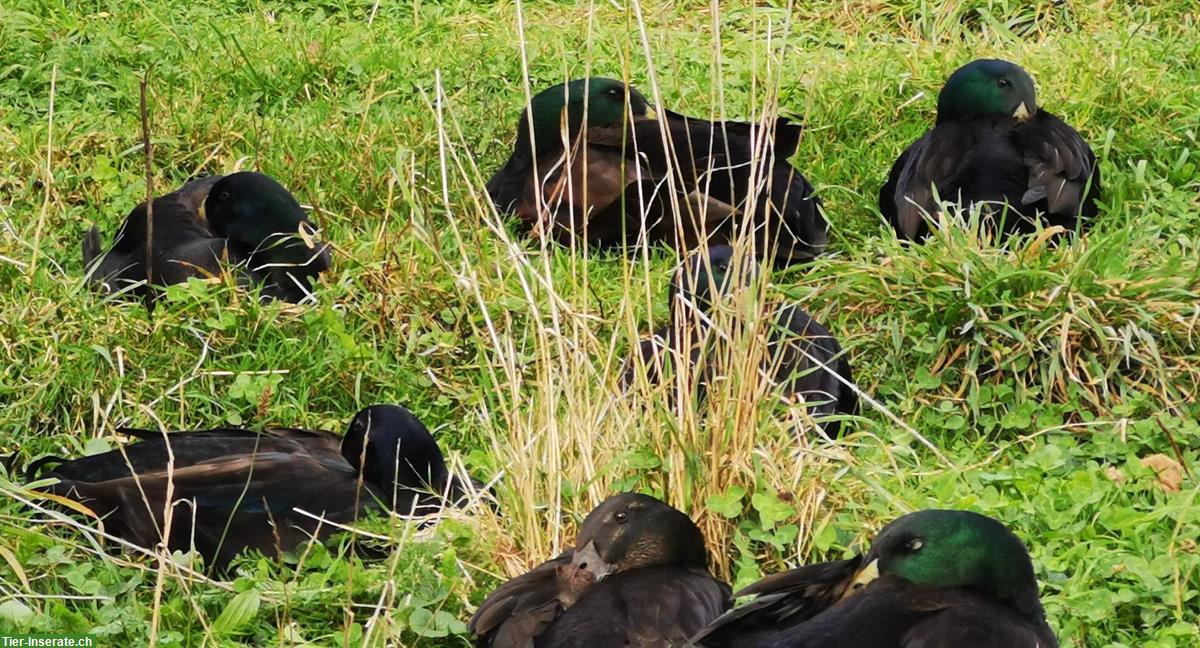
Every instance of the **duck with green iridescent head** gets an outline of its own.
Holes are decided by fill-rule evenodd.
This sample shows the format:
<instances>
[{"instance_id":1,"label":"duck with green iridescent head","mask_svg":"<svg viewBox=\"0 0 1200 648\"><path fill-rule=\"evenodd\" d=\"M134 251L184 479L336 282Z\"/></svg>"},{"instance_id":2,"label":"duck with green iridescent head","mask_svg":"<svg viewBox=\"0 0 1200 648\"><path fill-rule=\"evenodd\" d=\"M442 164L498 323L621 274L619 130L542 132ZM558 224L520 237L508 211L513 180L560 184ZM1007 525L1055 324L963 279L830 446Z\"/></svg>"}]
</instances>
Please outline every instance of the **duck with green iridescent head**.
<instances>
[{"instance_id":1,"label":"duck with green iridescent head","mask_svg":"<svg viewBox=\"0 0 1200 648\"><path fill-rule=\"evenodd\" d=\"M1038 106L1033 80L1024 69L1008 61L981 58L954 71L939 94L936 126L905 150L895 162L878 198L881 212L902 239L921 241L929 235L929 222L935 222L939 199L960 203L964 207L980 203L984 208L986 226L1002 237L1033 232L1038 224L1061 227L1069 233L1085 229L1096 215L1101 186L1099 169L1092 149L1072 126Z\"/></svg>"},{"instance_id":2,"label":"duck with green iridescent head","mask_svg":"<svg viewBox=\"0 0 1200 648\"><path fill-rule=\"evenodd\" d=\"M1056 648L1059 644L1046 620L1032 562L1024 543L1001 522L977 513L959 510L923 510L897 518L881 530L867 553L847 560L805 566L770 576L736 593L755 598L723 615L692 639L695 645L707 648L904 648Z\"/></svg>"},{"instance_id":3,"label":"duck with green iridescent head","mask_svg":"<svg viewBox=\"0 0 1200 648\"><path fill-rule=\"evenodd\" d=\"M182 283L192 278L210 280L230 272L241 286L261 286L260 297L298 303L311 297L316 277L331 266L330 245L320 242L315 225L290 191L268 175L245 171L226 175L216 175L190 180L177 190L158 197L152 201L152 222L147 223L147 204L143 202L130 211L108 250L104 248L99 228L93 225L82 241L83 258L89 284L106 294L126 294L156 297L161 294L159 287Z\"/></svg>"},{"instance_id":4,"label":"duck with green iridescent head","mask_svg":"<svg viewBox=\"0 0 1200 648\"><path fill-rule=\"evenodd\" d=\"M580 242L600 248L662 243L687 251L702 243L727 243L742 235L756 236L760 256L771 255L780 266L806 260L821 254L827 242L827 227L811 186L786 160L798 147L801 126L783 121L773 124L772 137L758 137L762 125L731 121L710 122L667 111L656 112L639 91L618 80L592 77L556 85L533 96L518 122L515 145L507 162L486 185L499 212L515 214L529 231L567 245Z\"/></svg>"}]
</instances>

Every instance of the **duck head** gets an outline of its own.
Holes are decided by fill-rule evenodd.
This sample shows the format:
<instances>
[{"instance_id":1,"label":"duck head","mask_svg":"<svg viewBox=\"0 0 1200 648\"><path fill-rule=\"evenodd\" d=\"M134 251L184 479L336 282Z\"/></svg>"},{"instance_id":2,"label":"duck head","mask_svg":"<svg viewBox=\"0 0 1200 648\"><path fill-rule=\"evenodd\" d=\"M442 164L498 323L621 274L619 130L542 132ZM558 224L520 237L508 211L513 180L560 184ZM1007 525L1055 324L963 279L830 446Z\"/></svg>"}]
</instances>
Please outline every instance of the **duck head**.
<instances>
[{"instance_id":1,"label":"duck head","mask_svg":"<svg viewBox=\"0 0 1200 648\"><path fill-rule=\"evenodd\" d=\"M673 308L679 308L683 314L697 312L710 315L715 304L729 297L740 286L749 286L757 275L756 261L748 258L736 263L734 249L727 245L715 245L697 251L688 257L673 278L670 288L669 301Z\"/></svg>"},{"instance_id":2,"label":"duck head","mask_svg":"<svg viewBox=\"0 0 1200 648\"><path fill-rule=\"evenodd\" d=\"M1035 115L1038 109L1033 79L1023 68L1010 62L996 59L980 59L967 64L957 70L950 76L939 95L937 123L941 123L966 118L1000 115L1009 116L1019 121L1024 121Z\"/></svg>"},{"instance_id":3,"label":"duck head","mask_svg":"<svg viewBox=\"0 0 1200 648\"><path fill-rule=\"evenodd\" d=\"M688 516L654 497L636 493L623 493L606 499L586 517L580 529L569 569L572 581L587 583L599 581L611 574L645 567L672 566L706 569L707 557L702 532Z\"/></svg>"},{"instance_id":4,"label":"duck head","mask_svg":"<svg viewBox=\"0 0 1200 648\"><path fill-rule=\"evenodd\" d=\"M228 239L236 251L251 258L250 271L279 270L300 277L314 276L330 266L329 246L316 240L316 228L293 195L279 183L267 175L253 172L240 172L223 177L210 190L204 204L205 217L217 235Z\"/></svg>"},{"instance_id":5,"label":"duck head","mask_svg":"<svg viewBox=\"0 0 1200 648\"><path fill-rule=\"evenodd\" d=\"M402 491L423 490L440 494L447 485L450 476L445 464L444 457L435 439L415 415L404 407L393 405L375 405L360 411L351 422L341 445L341 453L351 466L361 473L364 481L374 485L390 500Z\"/></svg>"},{"instance_id":6,"label":"duck head","mask_svg":"<svg viewBox=\"0 0 1200 648\"><path fill-rule=\"evenodd\" d=\"M533 126L534 146L528 145L529 129L524 116L518 130L518 148L528 148L536 153L562 146L561 134L564 123L572 137L584 127L591 128L611 127L620 124L626 119L653 119L655 114L644 96L619 80L597 77L574 80L553 86L532 97L527 114Z\"/></svg>"},{"instance_id":7,"label":"duck head","mask_svg":"<svg viewBox=\"0 0 1200 648\"><path fill-rule=\"evenodd\" d=\"M1030 618L1044 618L1032 562L1024 543L1003 524L987 516L963 510L923 510L906 515L890 523L881 530L864 559L851 590L856 591L881 575L894 575L921 586L969 589L1008 604Z\"/></svg>"}]
</instances>

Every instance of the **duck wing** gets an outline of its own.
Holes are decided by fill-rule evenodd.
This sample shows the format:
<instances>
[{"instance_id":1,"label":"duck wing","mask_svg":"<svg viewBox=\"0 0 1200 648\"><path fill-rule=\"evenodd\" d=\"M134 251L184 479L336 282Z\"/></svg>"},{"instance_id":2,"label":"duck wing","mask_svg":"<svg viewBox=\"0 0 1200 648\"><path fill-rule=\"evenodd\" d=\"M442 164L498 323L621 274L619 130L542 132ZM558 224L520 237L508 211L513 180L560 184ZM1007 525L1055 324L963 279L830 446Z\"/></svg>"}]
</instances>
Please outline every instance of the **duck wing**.
<instances>
[{"instance_id":1,"label":"duck wing","mask_svg":"<svg viewBox=\"0 0 1200 648\"><path fill-rule=\"evenodd\" d=\"M1014 120L989 117L938 124L905 150L892 166L887 183L881 188L879 199L881 212L902 239L923 241L929 233L928 219L938 212L939 206L935 197L950 201L961 201L964 207L978 201L1007 204L1019 209L1018 199L1025 186L1024 166L1012 137ZM1007 229L1015 229L1020 218L1012 218Z\"/></svg>"},{"instance_id":2,"label":"duck wing","mask_svg":"<svg viewBox=\"0 0 1200 648\"><path fill-rule=\"evenodd\" d=\"M664 143L659 120L641 120L631 130L637 153L653 174L661 178L673 170L683 189L703 197L695 200L704 229L698 229L699 223L690 224L691 229L729 242L739 234L739 229L753 228L763 254L774 253L777 264L781 266L813 258L822 252L828 241L827 225L812 186L786 159L796 152L802 131L799 124L780 119L771 129L761 124L729 120L713 122L666 111L665 120L668 137Z\"/></svg>"},{"instance_id":3,"label":"duck wing","mask_svg":"<svg viewBox=\"0 0 1200 648\"><path fill-rule=\"evenodd\" d=\"M94 227L86 234L82 245L85 264L88 270L88 280L108 292L116 292L129 285L146 281L145 253L147 237L152 235L153 279L157 284L160 270L168 272L162 265L163 254L177 247L196 241L207 241L217 237L200 211L210 189L223 176L209 176L188 182L175 191L153 199L153 232L147 229L147 207L145 202L134 207L127 216L108 251L102 254L100 231Z\"/></svg>"},{"instance_id":4,"label":"duck wing","mask_svg":"<svg viewBox=\"0 0 1200 648\"><path fill-rule=\"evenodd\" d=\"M514 214L517 202L522 199L531 176L534 162L532 147L529 141L529 125L527 113L523 112L517 124L516 141L505 164L492 175L485 187L489 197L500 214Z\"/></svg>"},{"instance_id":5,"label":"duck wing","mask_svg":"<svg viewBox=\"0 0 1200 648\"><path fill-rule=\"evenodd\" d=\"M1016 130L1015 134L1028 172L1028 189L1022 197L1021 202L1052 215L1064 217L1060 224L1073 226L1076 217L1092 218L1097 212L1095 201L1100 191L1099 169L1093 151L1076 130L1057 117L1040 109L1036 116Z\"/></svg>"},{"instance_id":6,"label":"duck wing","mask_svg":"<svg viewBox=\"0 0 1200 648\"><path fill-rule=\"evenodd\" d=\"M166 432L125 428L117 431L140 440L110 451L69 460L52 457L32 463L27 473L28 482L47 477L94 482L100 482L164 470L169 459L173 457L176 469L228 457L249 456L271 452L294 453L309 448L332 454L339 454L340 438L329 432L281 428L273 428L260 432L236 428Z\"/></svg>"},{"instance_id":7,"label":"duck wing","mask_svg":"<svg viewBox=\"0 0 1200 648\"><path fill-rule=\"evenodd\" d=\"M127 216L121 231L114 243L113 249L123 253L142 252L148 233L153 235L153 247L165 250L195 238L217 238L215 233L202 213L201 208L210 190L223 176L214 175L187 182L177 190L154 199L153 206L153 233L148 232L146 226L146 202L136 205Z\"/></svg>"},{"instance_id":8,"label":"duck wing","mask_svg":"<svg viewBox=\"0 0 1200 648\"><path fill-rule=\"evenodd\" d=\"M274 439L289 439L301 443L316 443L335 446L340 449L342 438L327 430L307 430L301 427L284 427L271 425L264 427L263 430L247 430L243 427L213 427L208 430L172 430L165 432L158 430L147 430L137 427L118 427L115 431L140 439L161 439L164 433L169 438L248 439L264 437Z\"/></svg>"},{"instance_id":9,"label":"duck wing","mask_svg":"<svg viewBox=\"0 0 1200 648\"><path fill-rule=\"evenodd\" d=\"M564 589L564 582L559 578L560 568L569 567L574 550L568 550L557 557L543 563L527 573L509 580L489 595L472 616L468 626L477 637L476 644L479 648L532 648L535 641L573 600L572 594Z\"/></svg>"},{"instance_id":10,"label":"duck wing","mask_svg":"<svg viewBox=\"0 0 1200 648\"><path fill-rule=\"evenodd\" d=\"M727 139L740 140L743 147L746 143L763 137L766 127L761 122L749 122L734 120L709 121L691 117L665 109L664 114L668 123L673 125L684 124L691 128L695 128L699 134L706 134L705 128L712 128ZM777 159L784 160L789 158L797 152L803 132L802 122L795 121L788 117L780 117L774 122L766 135L772 142L772 152Z\"/></svg>"},{"instance_id":11,"label":"duck wing","mask_svg":"<svg viewBox=\"0 0 1200 648\"><path fill-rule=\"evenodd\" d=\"M777 630L801 624L833 606L843 597L862 561L862 556L847 560L804 566L769 576L736 593L734 597L755 596L752 601L736 607L717 618L692 639L695 644L709 648L755 645L740 642L739 638L761 632Z\"/></svg>"},{"instance_id":12,"label":"duck wing","mask_svg":"<svg viewBox=\"0 0 1200 648\"><path fill-rule=\"evenodd\" d=\"M589 588L579 600L562 614L539 640L538 645L556 648L618 648L626 646L637 646L647 648L664 648L687 645L688 639L727 609L730 603L730 588L725 584L715 580L706 571L673 567L639 569L612 575Z\"/></svg>"},{"instance_id":13,"label":"duck wing","mask_svg":"<svg viewBox=\"0 0 1200 648\"><path fill-rule=\"evenodd\" d=\"M739 648L957 648L964 646L979 646L985 648L1057 648L1057 643L1044 621L1039 626L1018 615L1014 609L969 591L957 589L923 588L895 576L883 576L858 593L833 603L798 623L744 627L742 632L717 635L700 640L697 645L705 647L724 646Z\"/></svg>"},{"instance_id":14,"label":"duck wing","mask_svg":"<svg viewBox=\"0 0 1200 648\"><path fill-rule=\"evenodd\" d=\"M164 467L110 479L92 481L64 478L44 490L81 502L102 517L111 532L139 546L151 548L161 541L168 504L173 512L172 531L166 543L171 550L186 550L194 545L206 559L220 569L245 548L256 548L270 555L290 550L306 538L326 536L332 529L295 509L299 508L337 522L350 522L375 501L373 488L360 489L358 474L341 456L315 448L287 452L267 451L246 455L227 455L169 469Z\"/></svg>"},{"instance_id":15,"label":"duck wing","mask_svg":"<svg viewBox=\"0 0 1200 648\"><path fill-rule=\"evenodd\" d=\"M1041 111L1032 119L1023 123L1006 118L989 118L939 124L910 146L896 161L879 195L880 212L903 238L920 241L929 233L925 215L936 213L933 186L944 200L1005 202L1022 215L1006 223L1006 231L1030 231L1027 222L1037 211L1049 215L1048 222L1074 230L1077 215L1088 219L1096 214L1095 200L1099 197L1100 179L1094 153L1074 129L1051 114Z\"/></svg>"},{"instance_id":16,"label":"duck wing","mask_svg":"<svg viewBox=\"0 0 1200 648\"><path fill-rule=\"evenodd\" d=\"M809 405L808 410L815 420L838 414L854 414L857 410L857 394L841 380L853 382L850 366L844 350L830 331L815 320L797 304L780 307L774 318L775 326L768 340L766 362L771 363L768 370L776 381L784 384L787 394L800 396ZM830 421L821 425L828 436L837 436L841 422Z\"/></svg>"},{"instance_id":17,"label":"duck wing","mask_svg":"<svg viewBox=\"0 0 1200 648\"><path fill-rule=\"evenodd\" d=\"M942 140L934 134L940 131L933 129L908 147L896 160L890 170L888 180L880 190L879 203L881 213L901 238L914 241L923 240L928 234L927 214L933 214L936 209L932 187L935 177L945 181L946 177L957 172L959 165L957 153L962 151L958 148L939 149L940 155L936 156L928 154Z\"/></svg>"},{"instance_id":18,"label":"duck wing","mask_svg":"<svg viewBox=\"0 0 1200 648\"><path fill-rule=\"evenodd\" d=\"M1057 640L1044 622L1036 624L1023 617L1010 607L968 591L953 589L919 589L910 590L904 597L903 604L909 611L929 614L917 621L905 632L899 645L903 648L956 648L960 646L972 646L976 648L1058 648Z\"/></svg>"},{"instance_id":19,"label":"duck wing","mask_svg":"<svg viewBox=\"0 0 1200 648\"><path fill-rule=\"evenodd\" d=\"M266 438L274 440L288 440L304 443L318 443L340 447L341 437L329 431L275 426L269 426L260 431L241 428L214 428L203 430L178 430L164 431L127 427L120 427L116 430L122 434L144 440L160 440L165 436L170 439L243 439Z\"/></svg>"}]
</instances>

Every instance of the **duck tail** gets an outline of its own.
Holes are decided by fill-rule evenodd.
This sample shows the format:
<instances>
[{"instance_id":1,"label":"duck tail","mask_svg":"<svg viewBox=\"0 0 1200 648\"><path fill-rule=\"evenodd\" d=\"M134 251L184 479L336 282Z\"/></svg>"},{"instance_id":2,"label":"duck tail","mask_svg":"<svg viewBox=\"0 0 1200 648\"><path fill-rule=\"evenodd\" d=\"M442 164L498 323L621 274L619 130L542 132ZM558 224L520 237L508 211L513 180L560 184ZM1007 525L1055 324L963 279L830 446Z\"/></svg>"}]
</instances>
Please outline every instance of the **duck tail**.
<instances>
[{"instance_id":1,"label":"duck tail","mask_svg":"<svg viewBox=\"0 0 1200 648\"><path fill-rule=\"evenodd\" d=\"M20 451L18 450L0 460L4 468L6 474L11 478L16 475L16 464L20 457Z\"/></svg>"},{"instance_id":2,"label":"duck tail","mask_svg":"<svg viewBox=\"0 0 1200 648\"><path fill-rule=\"evenodd\" d=\"M143 440L161 440L163 435L163 431L126 427L121 426L114 429L117 433Z\"/></svg>"},{"instance_id":3,"label":"duck tail","mask_svg":"<svg viewBox=\"0 0 1200 648\"><path fill-rule=\"evenodd\" d=\"M468 505L473 494L484 501L494 514L501 514L496 493L494 487L489 487L484 483L470 476L462 477L452 474L449 478L449 486L444 491L450 504L457 507L464 507Z\"/></svg>"},{"instance_id":4,"label":"duck tail","mask_svg":"<svg viewBox=\"0 0 1200 648\"><path fill-rule=\"evenodd\" d=\"M790 117L782 116L776 122L774 139L775 153L777 159L786 159L795 154L798 149L803 130L803 126L801 122Z\"/></svg>"},{"instance_id":5,"label":"duck tail","mask_svg":"<svg viewBox=\"0 0 1200 648\"><path fill-rule=\"evenodd\" d=\"M852 415L858 414L860 405L859 400L858 393L847 385L842 385L838 398L837 411L841 413ZM843 352L843 356L838 361L838 373L849 383L854 384L851 367Z\"/></svg>"},{"instance_id":6,"label":"duck tail","mask_svg":"<svg viewBox=\"0 0 1200 648\"><path fill-rule=\"evenodd\" d=\"M97 226L93 225L85 234L82 243L82 252L85 271L90 269L94 261L100 256L102 248L102 242L100 232Z\"/></svg>"},{"instance_id":7,"label":"duck tail","mask_svg":"<svg viewBox=\"0 0 1200 648\"><path fill-rule=\"evenodd\" d=\"M68 462L68 460L64 458L52 455L48 455L39 458L30 463L25 470L25 480L27 484L43 478L42 471L48 467Z\"/></svg>"}]
</instances>

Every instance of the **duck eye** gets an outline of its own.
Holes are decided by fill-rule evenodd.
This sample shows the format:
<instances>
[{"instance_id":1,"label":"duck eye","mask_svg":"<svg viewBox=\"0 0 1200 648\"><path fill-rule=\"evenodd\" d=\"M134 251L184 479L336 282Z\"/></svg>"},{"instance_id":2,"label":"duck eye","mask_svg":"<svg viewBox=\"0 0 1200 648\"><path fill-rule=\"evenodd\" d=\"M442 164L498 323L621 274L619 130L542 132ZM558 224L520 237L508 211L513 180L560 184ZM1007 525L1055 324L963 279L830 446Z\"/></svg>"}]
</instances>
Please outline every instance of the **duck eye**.
<instances>
[{"instance_id":1,"label":"duck eye","mask_svg":"<svg viewBox=\"0 0 1200 648\"><path fill-rule=\"evenodd\" d=\"M222 200L226 200L230 199L232 194L230 190L226 189L221 191L217 197Z\"/></svg>"},{"instance_id":2,"label":"duck eye","mask_svg":"<svg viewBox=\"0 0 1200 648\"><path fill-rule=\"evenodd\" d=\"M911 553L915 553L919 551L923 546L923 540L920 538L914 538L905 543L905 550Z\"/></svg>"},{"instance_id":3,"label":"duck eye","mask_svg":"<svg viewBox=\"0 0 1200 648\"><path fill-rule=\"evenodd\" d=\"M1006 78L1001 78L997 80L997 85L1001 88L1007 88L1011 86L1011 82Z\"/></svg>"},{"instance_id":4,"label":"duck eye","mask_svg":"<svg viewBox=\"0 0 1200 648\"><path fill-rule=\"evenodd\" d=\"M627 521L629 516L626 511L618 511L614 516L615 521L619 524L623 524Z\"/></svg>"}]
</instances>

